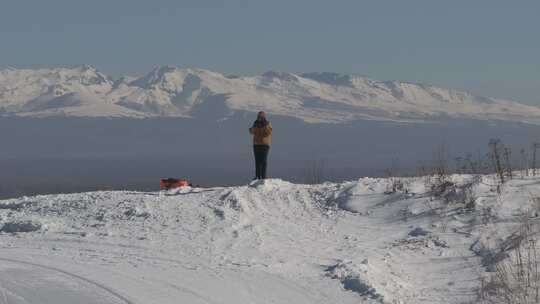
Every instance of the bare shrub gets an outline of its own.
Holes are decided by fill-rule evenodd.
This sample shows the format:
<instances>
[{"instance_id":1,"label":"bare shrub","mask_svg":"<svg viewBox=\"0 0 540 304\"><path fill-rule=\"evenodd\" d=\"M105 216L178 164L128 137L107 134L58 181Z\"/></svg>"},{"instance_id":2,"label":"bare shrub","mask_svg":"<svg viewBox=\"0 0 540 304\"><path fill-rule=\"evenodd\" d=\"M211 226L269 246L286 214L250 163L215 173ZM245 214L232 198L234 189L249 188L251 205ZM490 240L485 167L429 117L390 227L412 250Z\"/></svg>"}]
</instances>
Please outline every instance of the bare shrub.
<instances>
[{"instance_id":1,"label":"bare shrub","mask_svg":"<svg viewBox=\"0 0 540 304\"><path fill-rule=\"evenodd\" d=\"M540 149L540 143L536 143L536 142L532 144L532 165L531 163L532 175L535 176L536 176L537 172L537 151L539 147Z\"/></svg>"},{"instance_id":2,"label":"bare shrub","mask_svg":"<svg viewBox=\"0 0 540 304\"><path fill-rule=\"evenodd\" d=\"M439 145L434 149L433 154L433 159L431 167L426 168L422 166L419 171L423 177L424 181L424 185L426 189L431 192L433 196L438 196L445 191L448 186L452 184L450 177L450 169L448 165L449 154L447 145L443 143ZM461 158L454 159L459 163L461 160Z\"/></svg>"},{"instance_id":3,"label":"bare shrub","mask_svg":"<svg viewBox=\"0 0 540 304\"><path fill-rule=\"evenodd\" d=\"M521 176L522 180L525 176L529 176L529 169L528 162L529 164L528 155L525 149L523 147L520 151L521 159L521 163L520 168Z\"/></svg>"},{"instance_id":4,"label":"bare shrub","mask_svg":"<svg viewBox=\"0 0 540 304\"><path fill-rule=\"evenodd\" d=\"M487 168L488 166L486 162L486 158L484 154L480 152L478 152L476 158L473 159L472 155L468 155L467 159L468 159L470 171L469 173L474 174L480 174L485 173L487 172Z\"/></svg>"},{"instance_id":5,"label":"bare shrub","mask_svg":"<svg viewBox=\"0 0 540 304\"><path fill-rule=\"evenodd\" d=\"M431 189L431 185L433 184L434 177L433 179L433 171L432 169L425 166L422 166L417 169L417 176L421 177L423 181L423 183L426 189Z\"/></svg>"},{"instance_id":6,"label":"bare shrub","mask_svg":"<svg viewBox=\"0 0 540 304\"><path fill-rule=\"evenodd\" d=\"M478 175L473 177L470 182L467 183L461 187L462 195L462 199L461 203L463 203L465 209L471 211L476 209L476 199L477 199L475 191L475 187L481 182L482 178L482 177Z\"/></svg>"},{"instance_id":7,"label":"bare shrub","mask_svg":"<svg viewBox=\"0 0 540 304\"><path fill-rule=\"evenodd\" d=\"M385 169L386 185L385 195L386 194L391 194L395 193L399 191L404 191L405 187L404 182L403 184L402 178L398 177L395 171L395 169L391 168L387 168L389 169Z\"/></svg>"},{"instance_id":8,"label":"bare shrub","mask_svg":"<svg viewBox=\"0 0 540 304\"><path fill-rule=\"evenodd\" d=\"M486 157L482 153L478 152L476 157L469 153L464 156L459 156L455 158L456 162L456 172L460 174L468 174L477 175L487 173L486 166Z\"/></svg>"},{"instance_id":9,"label":"bare shrub","mask_svg":"<svg viewBox=\"0 0 540 304\"><path fill-rule=\"evenodd\" d=\"M535 196L531 194L530 197L530 199L532 203L531 216L535 217L536 218L540 217L540 196Z\"/></svg>"},{"instance_id":10,"label":"bare shrub","mask_svg":"<svg viewBox=\"0 0 540 304\"><path fill-rule=\"evenodd\" d=\"M450 172L448 164L449 154L449 149L447 143L442 143L434 149L433 158L433 173L437 180L438 184L442 184L446 183L449 179Z\"/></svg>"},{"instance_id":11,"label":"bare shrub","mask_svg":"<svg viewBox=\"0 0 540 304\"><path fill-rule=\"evenodd\" d=\"M503 152L504 164L505 168L505 172L508 178L511 179L513 178L513 174L511 160L511 149L508 147L504 147Z\"/></svg>"},{"instance_id":12,"label":"bare shrub","mask_svg":"<svg viewBox=\"0 0 540 304\"><path fill-rule=\"evenodd\" d=\"M466 174L467 172L467 166L465 162L464 163L464 158L461 156L459 156L454 158L456 165L456 173L461 174Z\"/></svg>"},{"instance_id":13,"label":"bare shrub","mask_svg":"<svg viewBox=\"0 0 540 304\"><path fill-rule=\"evenodd\" d=\"M325 178L325 161L321 159L317 160L313 160L308 163L304 173L304 177L307 184L319 184L323 182Z\"/></svg>"},{"instance_id":14,"label":"bare shrub","mask_svg":"<svg viewBox=\"0 0 540 304\"><path fill-rule=\"evenodd\" d=\"M505 170L503 164L503 156L504 146L500 139L491 139L488 145L489 149L488 157L491 161L492 167L497 175L500 184L505 184Z\"/></svg>"},{"instance_id":15,"label":"bare shrub","mask_svg":"<svg viewBox=\"0 0 540 304\"><path fill-rule=\"evenodd\" d=\"M532 304L540 303L540 252L538 246L538 225L533 224L529 219L529 214L522 216L522 221L520 227L517 232L508 239L508 241L502 244L501 252L506 254L506 258L498 262L494 267L494 272L489 276L481 279L481 283L479 295L479 299L481 303L500 304Z\"/></svg>"},{"instance_id":16,"label":"bare shrub","mask_svg":"<svg viewBox=\"0 0 540 304\"><path fill-rule=\"evenodd\" d=\"M447 231L449 220L453 214L476 211L476 201L477 199L475 189L477 185L481 182L481 176L473 176L471 179L463 183L456 183L449 181L432 188L430 192L431 198L426 204L432 214L436 216L442 231Z\"/></svg>"},{"instance_id":17,"label":"bare shrub","mask_svg":"<svg viewBox=\"0 0 540 304\"><path fill-rule=\"evenodd\" d=\"M408 177L415 176L414 174L405 174L399 173L396 167L397 160L393 160L391 166L384 170L384 175L386 183L386 188L384 194L391 194L399 192L405 193L409 193L411 181Z\"/></svg>"}]
</instances>

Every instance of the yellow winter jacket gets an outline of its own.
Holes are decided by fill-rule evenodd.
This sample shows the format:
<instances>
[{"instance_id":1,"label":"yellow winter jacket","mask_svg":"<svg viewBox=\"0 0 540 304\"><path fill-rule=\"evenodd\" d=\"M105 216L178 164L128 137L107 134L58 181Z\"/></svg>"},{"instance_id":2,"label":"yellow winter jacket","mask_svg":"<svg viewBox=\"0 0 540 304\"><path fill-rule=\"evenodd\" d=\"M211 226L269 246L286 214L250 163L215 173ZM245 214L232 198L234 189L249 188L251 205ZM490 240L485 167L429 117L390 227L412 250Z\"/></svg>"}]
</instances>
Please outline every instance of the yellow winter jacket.
<instances>
[{"instance_id":1,"label":"yellow winter jacket","mask_svg":"<svg viewBox=\"0 0 540 304\"><path fill-rule=\"evenodd\" d=\"M255 127L255 126L250 128L249 131L253 136L253 145L265 145L269 146L271 145L272 135L272 127L271 123L268 122L268 124L262 127Z\"/></svg>"}]
</instances>

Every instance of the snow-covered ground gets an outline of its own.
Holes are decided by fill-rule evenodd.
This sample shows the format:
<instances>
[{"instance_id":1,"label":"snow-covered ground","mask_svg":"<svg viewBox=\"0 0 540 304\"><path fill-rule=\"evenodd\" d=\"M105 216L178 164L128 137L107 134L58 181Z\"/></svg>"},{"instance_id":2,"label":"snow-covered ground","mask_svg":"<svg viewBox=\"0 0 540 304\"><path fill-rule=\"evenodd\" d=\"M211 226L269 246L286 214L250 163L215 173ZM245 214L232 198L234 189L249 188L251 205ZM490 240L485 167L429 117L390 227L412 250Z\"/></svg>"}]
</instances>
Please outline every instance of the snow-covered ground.
<instances>
[{"instance_id":1,"label":"snow-covered ground","mask_svg":"<svg viewBox=\"0 0 540 304\"><path fill-rule=\"evenodd\" d=\"M494 178L485 175L471 188L463 187L473 180L472 176L456 175L451 177L456 186L438 194L426 188L426 178L402 178L406 190L390 192L392 180L368 178L337 184L299 185L276 179L272 179L244 186L223 188L190 188L166 192L140 192L112 191L27 197L0 201L0 303L256 303L474 303L480 277L486 270L482 255L512 233L523 211L534 207L532 198L540 193L540 178L528 177L509 181L497 195ZM475 202L475 209L467 209L466 202L472 198Z\"/></svg>"}]
</instances>

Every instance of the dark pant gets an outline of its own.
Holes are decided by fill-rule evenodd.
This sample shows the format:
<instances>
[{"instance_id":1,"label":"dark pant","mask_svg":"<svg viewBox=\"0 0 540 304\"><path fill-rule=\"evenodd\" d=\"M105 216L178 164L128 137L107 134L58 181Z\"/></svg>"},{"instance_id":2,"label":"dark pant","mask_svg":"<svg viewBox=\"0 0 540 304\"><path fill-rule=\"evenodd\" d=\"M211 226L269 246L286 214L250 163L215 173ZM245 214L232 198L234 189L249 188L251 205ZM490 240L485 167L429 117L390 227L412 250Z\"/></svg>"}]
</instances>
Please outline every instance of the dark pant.
<instances>
[{"instance_id":1,"label":"dark pant","mask_svg":"<svg viewBox=\"0 0 540 304\"><path fill-rule=\"evenodd\" d=\"M267 145L253 145L255 158L256 175L256 179L265 179L266 177L267 159L270 147Z\"/></svg>"}]
</instances>

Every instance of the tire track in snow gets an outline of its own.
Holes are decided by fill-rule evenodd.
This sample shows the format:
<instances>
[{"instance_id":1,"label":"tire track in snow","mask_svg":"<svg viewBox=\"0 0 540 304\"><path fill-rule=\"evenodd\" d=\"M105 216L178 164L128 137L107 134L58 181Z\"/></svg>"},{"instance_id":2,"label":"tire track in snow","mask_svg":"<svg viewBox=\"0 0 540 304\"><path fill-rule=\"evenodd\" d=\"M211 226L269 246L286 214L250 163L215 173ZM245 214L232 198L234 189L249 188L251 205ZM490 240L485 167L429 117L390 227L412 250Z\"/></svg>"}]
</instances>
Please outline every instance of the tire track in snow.
<instances>
[{"instance_id":1,"label":"tire track in snow","mask_svg":"<svg viewBox=\"0 0 540 304\"><path fill-rule=\"evenodd\" d=\"M222 278L222 277L218 269L199 263L187 263L183 260L173 258L166 256L160 256L144 254L140 252L122 252L122 256L126 256L135 259L164 262L174 264L186 270L194 271L200 268L205 270L216 278ZM56 242L60 243L64 242L68 244L75 243L79 245L102 246L112 248L139 248L144 251L148 251L152 248L140 246L125 246L121 244L116 244L104 242L61 239L42 239L33 241L48 243ZM70 249L79 252L87 251L92 253L111 254L111 252L103 250L103 248L82 247L61 247L64 249ZM1 248L4 249L12 249L39 250L41 249L50 250L45 248L28 248L18 247L16 248ZM186 258L189 256L181 256Z\"/></svg>"},{"instance_id":2,"label":"tire track in snow","mask_svg":"<svg viewBox=\"0 0 540 304\"><path fill-rule=\"evenodd\" d=\"M177 285L170 283L162 281L160 282L174 289L183 293L191 295L203 301L208 304L216 304L218 303L209 298L193 290L186 287Z\"/></svg>"},{"instance_id":3,"label":"tire track in snow","mask_svg":"<svg viewBox=\"0 0 540 304\"><path fill-rule=\"evenodd\" d=\"M0 261L4 261L19 264L28 265L44 269L61 273L69 277L75 278L82 281L99 288L105 291L124 302L127 304L136 304L111 288L104 285L100 283L73 273L57 268L36 263L19 260L8 258L0 257Z\"/></svg>"}]
</instances>

